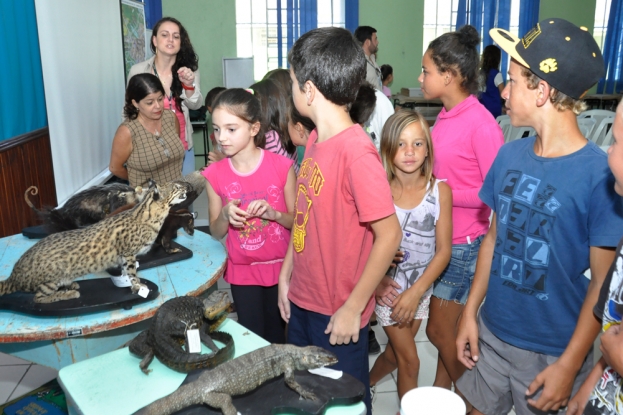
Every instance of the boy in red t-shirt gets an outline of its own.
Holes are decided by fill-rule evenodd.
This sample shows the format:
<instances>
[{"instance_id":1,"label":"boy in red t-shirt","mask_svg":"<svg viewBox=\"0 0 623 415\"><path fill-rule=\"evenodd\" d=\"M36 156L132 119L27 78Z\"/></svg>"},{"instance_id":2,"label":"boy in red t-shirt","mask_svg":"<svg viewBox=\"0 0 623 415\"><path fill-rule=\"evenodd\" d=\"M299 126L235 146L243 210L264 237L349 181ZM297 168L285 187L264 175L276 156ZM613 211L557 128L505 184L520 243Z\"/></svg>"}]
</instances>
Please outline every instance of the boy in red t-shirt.
<instances>
[{"instance_id":1,"label":"boy in red t-shirt","mask_svg":"<svg viewBox=\"0 0 623 415\"><path fill-rule=\"evenodd\" d=\"M375 146L359 125L352 123L348 110L366 76L366 62L362 49L349 31L340 28L326 27L310 31L299 38L288 55L294 104L299 112L313 121L317 127L310 135L297 181L297 192L292 240L279 277L279 305L282 316L288 323L288 342L299 346L316 345L335 352L339 361L335 368L350 374L360 380L366 388L365 402L370 415L368 363L368 322L374 308L373 293L389 266L399 246L402 233L396 217L388 181Z\"/></svg>"}]
</instances>

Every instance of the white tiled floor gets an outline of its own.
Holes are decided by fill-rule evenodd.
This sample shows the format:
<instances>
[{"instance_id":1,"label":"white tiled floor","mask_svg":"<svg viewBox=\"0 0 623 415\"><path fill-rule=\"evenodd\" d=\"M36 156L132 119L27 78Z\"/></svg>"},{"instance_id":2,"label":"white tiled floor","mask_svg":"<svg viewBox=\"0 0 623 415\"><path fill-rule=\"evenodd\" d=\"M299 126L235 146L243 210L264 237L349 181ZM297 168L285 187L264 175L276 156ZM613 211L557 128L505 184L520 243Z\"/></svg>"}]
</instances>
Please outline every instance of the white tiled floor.
<instances>
[{"instance_id":1,"label":"white tiled floor","mask_svg":"<svg viewBox=\"0 0 623 415\"><path fill-rule=\"evenodd\" d=\"M39 387L53 379L56 378L58 371L44 366L37 365L32 363L6 354L0 353L0 404L3 404L23 395Z\"/></svg>"},{"instance_id":2,"label":"white tiled floor","mask_svg":"<svg viewBox=\"0 0 623 415\"><path fill-rule=\"evenodd\" d=\"M437 350L428 340L425 333L426 327L426 319L422 324L416 336L416 344L420 361L420 370L418 382L419 386L432 386L435 376L437 361ZM392 374L387 376L377 384L375 401L373 407L373 415L395 415L399 410L399 402L397 393L396 378L396 370ZM373 327L382 352L387 344L387 337L381 326L377 325ZM369 364L371 369L379 355L374 355L369 357Z\"/></svg>"},{"instance_id":3,"label":"white tiled floor","mask_svg":"<svg viewBox=\"0 0 623 415\"><path fill-rule=\"evenodd\" d=\"M438 354L436 349L428 339L426 335L426 326L427 320L424 320L415 338L418 355L420 362L420 370L418 380L418 386L432 386L434 382L436 371ZM375 401L373 407L373 415L396 415L399 411L399 407L400 403L398 399L396 380L396 370L392 374L387 376L377 384ZM384 350L387 343L387 337L380 326L376 325L373 329L381 347L381 352ZM378 355L369 357L369 364L371 369ZM507 415L515 415L514 409Z\"/></svg>"}]
</instances>

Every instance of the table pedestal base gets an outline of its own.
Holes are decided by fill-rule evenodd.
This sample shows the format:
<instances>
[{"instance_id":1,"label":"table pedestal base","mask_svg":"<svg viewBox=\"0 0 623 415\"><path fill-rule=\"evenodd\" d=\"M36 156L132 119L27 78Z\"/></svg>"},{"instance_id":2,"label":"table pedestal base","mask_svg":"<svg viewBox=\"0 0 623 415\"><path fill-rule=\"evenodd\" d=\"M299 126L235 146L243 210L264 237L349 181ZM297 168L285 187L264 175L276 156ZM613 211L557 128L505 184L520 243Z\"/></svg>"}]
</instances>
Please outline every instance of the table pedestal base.
<instances>
[{"instance_id":1,"label":"table pedestal base","mask_svg":"<svg viewBox=\"0 0 623 415\"><path fill-rule=\"evenodd\" d=\"M121 347L150 326L151 318L140 322L112 330L79 337L56 340L47 340L31 342L9 343L0 343L0 352L12 355L16 357L58 370L68 365L101 355Z\"/></svg>"}]
</instances>

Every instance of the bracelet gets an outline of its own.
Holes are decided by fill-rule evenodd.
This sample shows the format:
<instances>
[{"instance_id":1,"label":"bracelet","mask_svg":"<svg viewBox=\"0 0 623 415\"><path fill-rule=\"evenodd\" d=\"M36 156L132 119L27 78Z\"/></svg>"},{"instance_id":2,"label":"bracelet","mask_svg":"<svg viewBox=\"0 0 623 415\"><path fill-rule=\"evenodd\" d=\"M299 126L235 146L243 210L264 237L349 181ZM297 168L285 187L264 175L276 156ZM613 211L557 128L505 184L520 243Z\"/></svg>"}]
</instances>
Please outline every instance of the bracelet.
<instances>
[{"instance_id":1,"label":"bracelet","mask_svg":"<svg viewBox=\"0 0 623 415\"><path fill-rule=\"evenodd\" d=\"M182 83L182 85L181 83L183 89L186 90L194 90L195 88L194 82L193 85L190 87L189 87Z\"/></svg>"}]
</instances>

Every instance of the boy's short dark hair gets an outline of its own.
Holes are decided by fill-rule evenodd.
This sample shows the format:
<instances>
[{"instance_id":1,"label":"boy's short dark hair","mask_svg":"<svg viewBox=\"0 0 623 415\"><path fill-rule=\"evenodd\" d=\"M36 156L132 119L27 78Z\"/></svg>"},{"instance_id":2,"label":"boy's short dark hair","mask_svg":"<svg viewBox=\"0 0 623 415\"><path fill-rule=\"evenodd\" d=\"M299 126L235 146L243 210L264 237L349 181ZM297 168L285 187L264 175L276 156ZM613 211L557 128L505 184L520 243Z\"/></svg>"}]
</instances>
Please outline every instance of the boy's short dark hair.
<instances>
[{"instance_id":1,"label":"boy's short dark hair","mask_svg":"<svg viewBox=\"0 0 623 415\"><path fill-rule=\"evenodd\" d=\"M370 26L360 26L355 30L354 34L355 38L363 45L363 43L367 40L371 40L374 33L378 33L376 29Z\"/></svg>"},{"instance_id":2,"label":"boy's short dark hair","mask_svg":"<svg viewBox=\"0 0 623 415\"><path fill-rule=\"evenodd\" d=\"M375 89L369 83L365 82L363 83L360 88L356 98L349 111L349 114L353 122L362 125L366 123L370 118L376 106L376 98Z\"/></svg>"},{"instance_id":3,"label":"boy's short dark hair","mask_svg":"<svg viewBox=\"0 0 623 415\"><path fill-rule=\"evenodd\" d=\"M288 54L288 60L299 84L299 88L303 92L305 82L311 81L327 100L339 106L350 105L355 99L359 89L366 76L366 60L363 50L351 33L346 29L335 27L324 27L312 30L304 34L297 40Z\"/></svg>"},{"instance_id":4,"label":"boy's short dark hair","mask_svg":"<svg viewBox=\"0 0 623 415\"><path fill-rule=\"evenodd\" d=\"M215 98L218 94L227 89L224 87L213 87L207 94L205 100L205 104L206 108L208 107L212 107Z\"/></svg>"}]
</instances>

